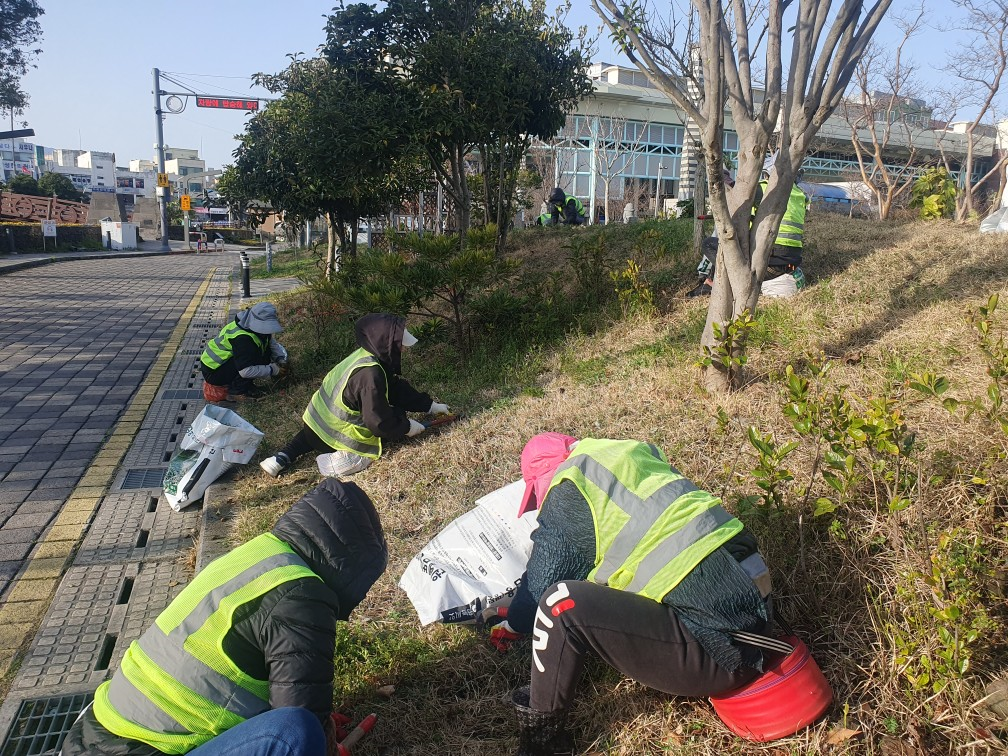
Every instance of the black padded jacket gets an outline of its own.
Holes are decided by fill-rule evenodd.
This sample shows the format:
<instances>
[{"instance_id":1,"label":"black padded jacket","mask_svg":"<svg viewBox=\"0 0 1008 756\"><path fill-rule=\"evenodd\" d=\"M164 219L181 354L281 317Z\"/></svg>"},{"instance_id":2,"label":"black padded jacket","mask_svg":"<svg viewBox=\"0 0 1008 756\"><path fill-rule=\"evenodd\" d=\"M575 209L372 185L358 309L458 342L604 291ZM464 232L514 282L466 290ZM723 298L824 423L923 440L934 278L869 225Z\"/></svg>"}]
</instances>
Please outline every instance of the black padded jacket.
<instances>
[{"instance_id":1,"label":"black padded jacket","mask_svg":"<svg viewBox=\"0 0 1008 756\"><path fill-rule=\"evenodd\" d=\"M376 510L367 495L353 483L329 478L299 501L277 522L272 532L297 552L323 581L308 578L285 583L239 610L223 643L226 653L245 673L270 682L270 708L295 706L309 709L323 721L332 711L336 621L345 620L385 569L388 559L387 546ZM157 756L160 752L143 743L118 737L104 729L89 708L68 733L61 750L64 756L102 755L107 756Z\"/></svg>"}]
</instances>

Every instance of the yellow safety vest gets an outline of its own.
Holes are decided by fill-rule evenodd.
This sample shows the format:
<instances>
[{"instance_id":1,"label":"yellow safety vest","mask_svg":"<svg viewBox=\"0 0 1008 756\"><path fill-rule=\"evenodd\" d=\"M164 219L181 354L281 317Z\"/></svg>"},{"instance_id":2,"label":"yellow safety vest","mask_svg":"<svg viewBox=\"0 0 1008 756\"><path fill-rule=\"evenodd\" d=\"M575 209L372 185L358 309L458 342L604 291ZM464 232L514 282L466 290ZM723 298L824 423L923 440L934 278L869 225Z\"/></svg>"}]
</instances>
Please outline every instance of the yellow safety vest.
<instances>
[{"instance_id":1,"label":"yellow safety vest","mask_svg":"<svg viewBox=\"0 0 1008 756\"><path fill-rule=\"evenodd\" d=\"M262 338L256 334L242 328L233 321L224 327L216 337L207 343L206 347L201 356L201 363L212 369L220 368L225 362L233 356L233 349L230 341L237 336L245 335L250 336L258 348L265 354L266 346Z\"/></svg>"},{"instance_id":2,"label":"yellow safety vest","mask_svg":"<svg viewBox=\"0 0 1008 756\"><path fill-rule=\"evenodd\" d=\"M563 204L555 205L559 210L562 216L566 205L569 201L574 200L576 204L576 209L579 216L583 216L585 212L583 204L577 197L570 195L566 195Z\"/></svg>"},{"instance_id":3,"label":"yellow safety vest","mask_svg":"<svg viewBox=\"0 0 1008 756\"><path fill-rule=\"evenodd\" d=\"M369 366L376 366L384 370L377 358L360 347L330 371L323 381L321 389L314 394L303 415L303 421L324 441L332 448L347 450L359 455L376 459L382 454L382 442L363 422L361 413L348 407L342 398L345 387L352 374L357 370ZM386 402L388 386L386 379Z\"/></svg>"},{"instance_id":4,"label":"yellow safety vest","mask_svg":"<svg viewBox=\"0 0 1008 756\"><path fill-rule=\"evenodd\" d=\"M743 524L726 511L717 497L699 489L671 467L662 452L655 446L635 441L584 439L578 443L572 455L555 473L550 489L566 479L575 484L591 507L595 527L596 549L595 567L587 577L594 582L661 601L701 560L742 530Z\"/></svg>"},{"instance_id":5,"label":"yellow safety vest","mask_svg":"<svg viewBox=\"0 0 1008 756\"><path fill-rule=\"evenodd\" d=\"M795 184L791 189L787 207L781 222L775 241L776 245L799 248L803 248L803 236L806 214L807 198L804 192ZM763 192L767 190L768 182L765 180L760 182L760 186ZM755 204L752 210L751 217L755 218L758 208Z\"/></svg>"},{"instance_id":6,"label":"yellow safety vest","mask_svg":"<svg viewBox=\"0 0 1008 756\"><path fill-rule=\"evenodd\" d=\"M141 741L166 754L184 754L251 717L269 710L269 681L255 679L241 671L223 650L223 640L232 627L234 614L242 605L252 602L283 583L304 578L320 579L287 544L267 532L208 564L156 619L154 624L127 649L119 671L95 691L94 714L105 729L121 737Z\"/></svg>"}]
</instances>

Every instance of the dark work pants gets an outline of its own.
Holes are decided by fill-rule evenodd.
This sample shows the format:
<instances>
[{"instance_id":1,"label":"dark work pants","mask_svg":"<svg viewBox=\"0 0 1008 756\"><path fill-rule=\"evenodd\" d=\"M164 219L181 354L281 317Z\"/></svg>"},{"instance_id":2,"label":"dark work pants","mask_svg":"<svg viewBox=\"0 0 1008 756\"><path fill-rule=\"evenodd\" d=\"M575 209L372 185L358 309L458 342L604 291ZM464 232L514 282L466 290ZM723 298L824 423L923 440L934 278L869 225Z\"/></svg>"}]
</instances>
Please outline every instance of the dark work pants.
<instances>
[{"instance_id":1,"label":"dark work pants","mask_svg":"<svg viewBox=\"0 0 1008 756\"><path fill-rule=\"evenodd\" d=\"M582 581L563 581L550 587L540 600L533 631L533 651L530 708L548 712L569 708L587 656L591 652L625 675L647 686L670 694L693 697L707 697L741 686L755 678L758 671L742 666L733 674L720 667L681 623L671 607L641 596Z\"/></svg>"},{"instance_id":2,"label":"dark work pants","mask_svg":"<svg viewBox=\"0 0 1008 756\"><path fill-rule=\"evenodd\" d=\"M293 462L299 457L311 451L321 454L330 453L335 451L308 426L303 424L301 430L279 452L284 454Z\"/></svg>"}]
</instances>

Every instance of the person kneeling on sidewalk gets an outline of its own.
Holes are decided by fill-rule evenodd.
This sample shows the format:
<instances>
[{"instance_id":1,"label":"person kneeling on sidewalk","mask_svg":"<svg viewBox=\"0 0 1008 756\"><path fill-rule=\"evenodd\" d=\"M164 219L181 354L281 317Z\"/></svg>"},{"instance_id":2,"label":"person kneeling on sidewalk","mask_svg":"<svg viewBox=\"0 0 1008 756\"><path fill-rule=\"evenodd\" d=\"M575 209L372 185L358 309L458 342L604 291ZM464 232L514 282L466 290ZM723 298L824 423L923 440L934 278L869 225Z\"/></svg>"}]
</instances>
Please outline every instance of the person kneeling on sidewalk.
<instances>
[{"instance_id":1,"label":"person kneeling on sidewalk","mask_svg":"<svg viewBox=\"0 0 1008 756\"><path fill-rule=\"evenodd\" d=\"M328 479L292 506L269 533L263 534L210 563L186 586L138 640L130 645L117 672L96 690L94 702L71 727L62 746L62 756L152 756L187 753L196 756L323 756L336 750L337 731L332 722L336 624L347 619L388 565L388 548L376 509L366 494L353 483Z\"/></svg>"},{"instance_id":2,"label":"person kneeling on sidewalk","mask_svg":"<svg viewBox=\"0 0 1008 756\"><path fill-rule=\"evenodd\" d=\"M201 357L201 369L204 379L204 399L209 402L222 401L235 397L256 397L262 394L254 385L254 379L280 376L285 371L289 357L287 351L274 335L283 331L274 304L263 302L238 313L233 321L227 324L214 339L209 341Z\"/></svg>"},{"instance_id":3,"label":"person kneeling on sidewalk","mask_svg":"<svg viewBox=\"0 0 1008 756\"><path fill-rule=\"evenodd\" d=\"M261 469L275 478L305 452L316 451L319 471L326 476L346 476L362 471L381 455L384 441L395 441L422 433L426 426L407 416L407 412L448 414L448 405L434 402L429 394L418 391L400 376L402 349L412 346L418 341L405 327L404 319L396 315L374 313L363 316L355 324L355 336L358 348L331 370L303 413L303 426L297 435L278 452L260 463Z\"/></svg>"},{"instance_id":4,"label":"person kneeling on sidewalk","mask_svg":"<svg viewBox=\"0 0 1008 756\"><path fill-rule=\"evenodd\" d=\"M507 609L488 608L481 616L484 626L494 622L489 639L501 652L524 634L533 632L531 686L512 693L520 736L519 756L548 756L573 753L573 743L564 723L587 658L593 652L627 676L647 686L674 695L705 697L731 690L754 680L763 667L763 651L737 636L762 637L771 630L770 576L751 533L722 507L719 498L701 490L674 469L657 446L630 440L583 439L579 442L556 432L534 436L523 450L521 464L526 490L518 515L539 508L531 555L513 600Z\"/></svg>"}]
</instances>

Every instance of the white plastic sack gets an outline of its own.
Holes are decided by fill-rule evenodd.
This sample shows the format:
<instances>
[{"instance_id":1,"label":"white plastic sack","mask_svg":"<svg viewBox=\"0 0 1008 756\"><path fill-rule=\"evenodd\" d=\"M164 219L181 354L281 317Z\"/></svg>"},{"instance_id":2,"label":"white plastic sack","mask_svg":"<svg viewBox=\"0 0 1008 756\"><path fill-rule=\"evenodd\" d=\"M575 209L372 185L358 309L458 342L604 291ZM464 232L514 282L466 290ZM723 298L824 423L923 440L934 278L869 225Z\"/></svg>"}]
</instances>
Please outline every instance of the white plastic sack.
<instances>
[{"instance_id":1,"label":"white plastic sack","mask_svg":"<svg viewBox=\"0 0 1008 756\"><path fill-rule=\"evenodd\" d=\"M181 441L181 450L173 455L163 482L165 496L172 508L177 511L199 500L209 485L236 464L244 464L251 460L263 436L261 432L234 411L208 403L194 420Z\"/></svg>"},{"instance_id":2,"label":"white plastic sack","mask_svg":"<svg viewBox=\"0 0 1008 756\"><path fill-rule=\"evenodd\" d=\"M1004 206L996 210L981 222L979 229L981 233L1008 233L1008 206ZM1008 198L1008 191L1004 194Z\"/></svg>"},{"instance_id":3,"label":"white plastic sack","mask_svg":"<svg viewBox=\"0 0 1008 756\"><path fill-rule=\"evenodd\" d=\"M475 508L457 518L439 533L408 565L399 582L414 606L423 625L438 621L453 623L473 621L480 608L509 603L524 572L532 547L531 535L537 524L535 511L516 517L525 487L524 481L519 480L477 499Z\"/></svg>"}]
</instances>

